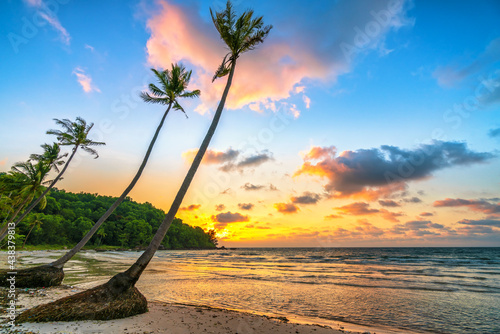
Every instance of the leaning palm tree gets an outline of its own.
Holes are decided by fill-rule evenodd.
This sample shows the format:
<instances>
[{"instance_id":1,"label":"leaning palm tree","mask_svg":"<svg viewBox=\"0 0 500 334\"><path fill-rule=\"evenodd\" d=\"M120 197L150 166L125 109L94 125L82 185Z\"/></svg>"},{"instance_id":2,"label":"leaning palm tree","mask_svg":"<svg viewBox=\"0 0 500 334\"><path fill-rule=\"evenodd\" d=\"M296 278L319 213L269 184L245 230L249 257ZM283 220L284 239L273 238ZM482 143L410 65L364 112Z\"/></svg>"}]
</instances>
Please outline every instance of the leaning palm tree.
<instances>
[{"instance_id":1,"label":"leaning palm tree","mask_svg":"<svg viewBox=\"0 0 500 334\"><path fill-rule=\"evenodd\" d=\"M9 221L5 224L0 232L0 241L4 239L8 234L8 228L15 226L13 221L26 205L35 198L40 198L39 202L41 208L44 208L46 204L46 198L43 194L46 189L44 185L49 183L52 181L46 181L45 179L51 168L44 161L40 161L34 164L30 161L17 163L11 168L12 182L11 187L16 187L17 195L14 204L15 210Z\"/></svg>"},{"instance_id":2,"label":"leaning palm tree","mask_svg":"<svg viewBox=\"0 0 500 334\"><path fill-rule=\"evenodd\" d=\"M91 146L98 146L105 145L105 143L93 141L87 137L94 124L92 123L87 125L86 121L79 117L77 117L75 123L65 118L64 120L54 119L57 124L63 127L64 131L58 130L50 130L46 133L56 135L59 142L56 147L47 146L50 150L48 153L47 151L42 155L32 155L30 159L43 159L51 168L54 167L59 172L57 176L41 195L34 201L30 205L18 219L16 220L15 225L22 221L26 216L45 196L61 178L79 148L95 156L96 160L99 157L97 151ZM58 157L59 150L58 152L59 145L68 146L73 146L71 154L64 166L60 173L57 166L60 165L60 160Z\"/></svg>"},{"instance_id":3,"label":"leaning palm tree","mask_svg":"<svg viewBox=\"0 0 500 334\"><path fill-rule=\"evenodd\" d=\"M166 118L171 108L181 111L185 113L178 100L180 98L194 98L200 95L200 90L186 91L190 80L192 71L187 71L182 64L172 64L171 70L159 71L152 69L160 83L160 88L153 84L149 85L150 92L145 92L141 93L141 97L145 102L163 105L167 107L152 139L141 164L136 174L129 185L124 191L100 218L78 244L59 259L47 265L27 269L23 271L18 271L16 282L17 286L24 287L35 287L56 285L60 284L64 276L63 267L92 237L104 222L123 201L134 187L144 170L155 143Z\"/></svg>"},{"instance_id":4,"label":"leaning palm tree","mask_svg":"<svg viewBox=\"0 0 500 334\"><path fill-rule=\"evenodd\" d=\"M135 284L153 257L171 224L191 183L211 140L221 116L234 74L237 59L242 53L251 50L264 41L272 26L263 27L263 17L253 18L253 11L249 10L245 12L237 19L229 0L224 11L215 15L211 12L214 24L230 51L226 56L216 73L214 79L229 74L224 91L208 131L169 210L148 247L135 263L127 271L118 274L113 277L105 284L72 296L28 310L19 315L17 321L57 321L119 318L147 312L147 302L144 296L135 288Z\"/></svg>"}]
</instances>

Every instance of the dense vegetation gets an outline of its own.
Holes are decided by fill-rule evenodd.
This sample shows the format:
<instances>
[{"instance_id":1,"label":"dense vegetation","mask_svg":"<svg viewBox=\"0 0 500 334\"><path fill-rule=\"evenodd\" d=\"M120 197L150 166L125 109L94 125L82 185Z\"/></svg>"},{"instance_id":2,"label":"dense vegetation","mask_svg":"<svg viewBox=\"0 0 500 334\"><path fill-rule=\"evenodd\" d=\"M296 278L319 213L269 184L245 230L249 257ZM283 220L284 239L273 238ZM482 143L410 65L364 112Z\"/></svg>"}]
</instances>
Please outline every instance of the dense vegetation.
<instances>
[{"instance_id":1,"label":"dense vegetation","mask_svg":"<svg viewBox=\"0 0 500 334\"><path fill-rule=\"evenodd\" d=\"M73 193L62 190L52 189L47 198L47 203L44 209L37 207L17 226L18 241L19 247L27 236L26 245L73 245L80 241L83 237L117 198L86 193ZM123 202L100 228L90 241L88 245L99 246L116 246L126 248L138 248L148 244L165 216L165 212L154 207L149 203L140 204L128 198ZM176 218L161 244L167 249L198 248L215 248L216 242L214 230L207 232L199 227L192 227L184 223L180 219Z\"/></svg>"}]
</instances>

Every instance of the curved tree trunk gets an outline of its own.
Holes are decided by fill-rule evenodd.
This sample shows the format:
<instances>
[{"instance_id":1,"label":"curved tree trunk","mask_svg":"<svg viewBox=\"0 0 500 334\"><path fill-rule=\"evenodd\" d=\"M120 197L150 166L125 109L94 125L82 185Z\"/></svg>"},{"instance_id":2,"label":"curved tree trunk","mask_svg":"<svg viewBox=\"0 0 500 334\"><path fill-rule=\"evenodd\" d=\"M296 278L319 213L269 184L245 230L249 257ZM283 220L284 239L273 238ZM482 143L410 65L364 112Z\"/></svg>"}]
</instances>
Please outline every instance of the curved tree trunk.
<instances>
[{"instance_id":1,"label":"curved tree trunk","mask_svg":"<svg viewBox=\"0 0 500 334\"><path fill-rule=\"evenodd\" d=\"M79 243L64 255L64 256L53 262L49 265L62 268L66 262L70 260L77 252L81 250L103 223L114 211L118 207L133 188L139 179L147 163L155 143L166 118L166 117L170 110L172 103L170 103L161 120L159 124L152 140L151 141L145 156L135 176L129 185L117 200L113 204L94 225L91 229L82 239Z\"/></svg>"},{"instance_id":2,"label":"curved tree trunk","mask_svg":"<svg viewBox=\"0 0 500 334\"><path fill-rule=\"evenodd\" d=\"M33 224L33 225L26 236L24 240L23 244L21 248L24 249L26 242L29 236L34 228L36 224Z\"/></svg>"},{"instance_id":3,"label":"curved tree trunk","mask_svg":"<svg viewBox=\"0 0 500 334\"><path fill-rule=\"evenodd\" d=\"M233 78L236 63L236 59L232 65L223 95L216 111L214 117L207 133L198 151L186 176L171 206L162 223L158 229L149 246L133 265L126 272L115 275L109 282L110 285L115 287L119 290L124 291L135 284L146 267L151 260L158 249L176 214L190 185L206 151L218 125Z\"/></svg>"}]
</instances>

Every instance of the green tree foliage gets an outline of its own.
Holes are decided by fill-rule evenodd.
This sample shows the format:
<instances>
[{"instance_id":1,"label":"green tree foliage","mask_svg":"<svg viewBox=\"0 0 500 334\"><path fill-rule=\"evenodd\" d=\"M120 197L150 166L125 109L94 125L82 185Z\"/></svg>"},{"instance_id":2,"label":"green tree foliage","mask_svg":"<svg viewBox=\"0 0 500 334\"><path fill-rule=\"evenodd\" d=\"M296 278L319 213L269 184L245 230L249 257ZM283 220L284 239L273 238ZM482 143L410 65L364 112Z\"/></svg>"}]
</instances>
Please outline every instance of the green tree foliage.
<instances>
[{"instance_id":1,"label":"green tree foliage","mask_svg":"<svg viewBox=\"0 0 500 334\"><path fill-rule=\"evenodd\" d=\"M27 219L20 223L17 228L17 232L22 239L30 233L25 245L63 245L70 246L77 243L92 227L94 223L110 205L114 202L117 198L87 193L73 193L62 190L52 189L47 198L47 204L44 209L36 208L28 215ZM101 227L102 232L94 236L88 244L96 246L116 246L131 249L145 246L149 243L165 215L164 211L156 208L150 203L139 204L128 198L115 211ZM162 243L166 249L207 248L215 248L217 241L213 232L206 232L199 227L193 227L176 218ZM40 222L34 228L33 223L35 219Z\"/></svg>"}]
</instances>

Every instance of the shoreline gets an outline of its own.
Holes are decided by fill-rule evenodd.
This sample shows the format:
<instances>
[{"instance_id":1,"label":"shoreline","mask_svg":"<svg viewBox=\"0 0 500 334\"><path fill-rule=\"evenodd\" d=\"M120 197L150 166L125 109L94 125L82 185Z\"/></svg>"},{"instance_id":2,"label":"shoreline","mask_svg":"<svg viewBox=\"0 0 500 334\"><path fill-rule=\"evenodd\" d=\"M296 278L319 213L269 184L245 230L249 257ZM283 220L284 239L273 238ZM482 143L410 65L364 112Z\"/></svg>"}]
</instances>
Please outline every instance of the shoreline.
<instances>
[{"instance_id":1,"label":"shoreline","mask_svg":"<svg viewBox=\"0 0 500 334\"><path fill-rule=\"evenodd\" d=\"M321 334L391 334L402 333L402 331L369 327L320 319L316 323L311 323L311 319L278 317L242 311L193 304L173 303L154 300L148 300L149 312L127 318L103 321L81 321L37 323L24 323L12 327L5 323L7 314L2 312L7 308L2 304L0 333L96 333L109 334L118 333L141 334L147 333L194 334L202 333L227 334L233 333L244 334L269 333L283 334L288 333ZM42 289L18 289L18 312L77 293L101 283L96 281L78 284L74 286L64 285ZM3 287L2 292L7 290Z\"/></svg>"},{"instance_id":2,"label":"shoreline","mask_svg":"<svg viewBox=\"0 0 500 334\"><path fill-rule=\"evenodd\" d=\"M127 318L103 321L81 321L37 323L27 323L19 324L13 327L5 323L6 313L1 314L2 323L0 327L0 333L101 333L105 334L122 333L136 334L151 333L186 334L191 333L212 333L216 334L235 333L275 333L279 334L290 333L306 333L329 334L352 333L344 330L337 330L323 325L301 324L289 322L286 318L274 317L218 308L148 300L149 312ZM44 289L18 289L18 301L19 313L23 310L67 296L74 294L96 285L92 282L74 286L63 285ZM5 310L3 304L1 310Z\"/></svg>"}]
</instances>

